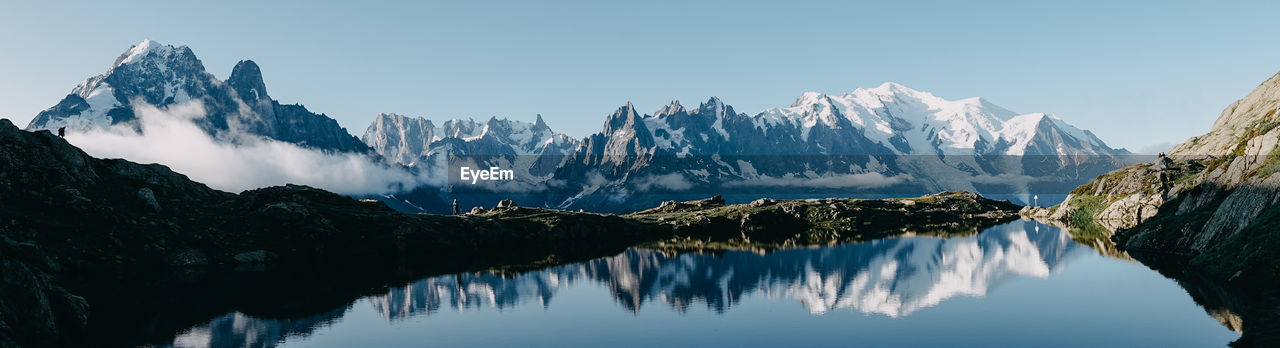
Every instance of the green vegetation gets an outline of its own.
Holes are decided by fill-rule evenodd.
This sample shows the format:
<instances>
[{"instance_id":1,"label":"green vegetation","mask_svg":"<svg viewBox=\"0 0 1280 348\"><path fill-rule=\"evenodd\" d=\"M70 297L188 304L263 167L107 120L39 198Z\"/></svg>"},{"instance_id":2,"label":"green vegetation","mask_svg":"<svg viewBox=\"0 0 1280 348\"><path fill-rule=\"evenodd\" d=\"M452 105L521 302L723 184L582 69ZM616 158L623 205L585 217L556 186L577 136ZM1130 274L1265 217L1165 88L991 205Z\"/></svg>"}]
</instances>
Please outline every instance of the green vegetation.
<instances>
[{"instance_id":1,"label":"green vegetation","mask_svg":"<svg viewBox=\"0 0 1280 348\"><path fill-rule=\"evenodd\" d=\"M1280 126L1280 121L1274 120L1269 117L1267 117L1254 122L1247 127L1245 133L1241 137L1235 148L1232 150L1231 155L1234 157L1242 156L1247 148L1247 143L1251 140L1255 138L1266 134L1278 126ZM1275 110L1271 110L1268 114L1268 116L1272 115Z\"/></svg>"},{"instance_id":2,"label":"green vegetation","mask_svg":"<svg viewBox=\"0 0 1280 348\"><path fill-rule=\"evenodd\" d=\"M1185 167L1181 170L1177 171L1175 175L1172 180L1174 185L1184 185L1188 184L1198 177L1204 172L1202 167L1200 170L1194 170L1190 168L1185 168Z\"/></svg>"},{"instance_id":3,"label":"green vegetation","mask_svg":"<svg viewBox=\"0 0 1280 348\"><path fill-rule=\"evenodd\" d=\"M1119 249L1111 239L1112 232L1095 223L1083 227L1075 227L1069 226L1065 228L1073 240L1081 244L1089 246L1103 254L1114 258L1133 260L1126 252Z\"/></svg>"},{"instance_id":4,"label":"green vegetation","mask_svg":"<svg viewBox=\"0 0 1280 348\"><path fill-rule=\"evenodd\" d=\"M1082 229L1101 229L1106 230L1098 224L1097 219L1098 214L1113 202L1102 196L1088 195L1073 195L1071 200L1068 204L1077 208L1071 215L1069 222L1070 226Z\"/></svg>"},{"instance_id":5,"label":"green vegetation","mask_svg":"<svg viewBox=\"0 0 1280 348\"><path fill-rule=\"evenodd\" d=\"M1278 172L1280 172L1280 151L1274 149L1269 152L1265 160L1253 174L1254 176L1265 177L1269 176Z\"/></svg>"}]
</instances>

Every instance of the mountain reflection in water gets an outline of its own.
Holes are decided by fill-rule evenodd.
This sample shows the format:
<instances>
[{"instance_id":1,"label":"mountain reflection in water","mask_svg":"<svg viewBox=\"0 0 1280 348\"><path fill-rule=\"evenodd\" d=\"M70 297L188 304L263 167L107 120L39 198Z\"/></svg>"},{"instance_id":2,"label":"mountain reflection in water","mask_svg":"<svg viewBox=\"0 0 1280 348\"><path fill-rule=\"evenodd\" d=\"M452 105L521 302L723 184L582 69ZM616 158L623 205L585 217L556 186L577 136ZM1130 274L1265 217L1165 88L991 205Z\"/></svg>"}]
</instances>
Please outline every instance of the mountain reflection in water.
<instances>
[{"instance_id":1,"label":"mountain reflection in water","mask_svg":"<svg viewBox=\"0 0 1280 348\"><path fill-rule=\"evenodd\" d=\"M335 310L310 317L285 320L255 318L234 312L178 335L173 343L179 346L272 346L292 337L303 337L341 320L353 307L370 305L390 325L409 318L429 319L441 311L504 310L536 305L554 310L553 299L579 284L604 287L617 305L640 316L641 307L661 305L683 314L702 306L721 316L753 297L796 303L813 315L848 309L876 317L901 318L958 297L982 297L1005 282L1023 277L1048 278L1078 256L1098 254L1094 250L1073 240L1064 230L1030 222L1019 221L994 227L972 236L947 238L907 236L836 246L781 250L762 254L749 251L727 251L719 255L690 253L674 255L648 249L630 249L618 255L506 277L488 273L465 273L425 278ZM572 300L598 303L602 299L576 298Z\"/></svg>"},{"instance_id":2,"label":"mountain reflection in water","mask_svg":"<svg viewBox=\"0 0 1280 348\"><path fill-rule=\"evenodd\" d=\"M377 311L392 320L435 312L441 308L460 309L488 307L504 308L530 302L547 306L557 290L585 280L604 284L623 308L638 312L641 306L657 301L683 312L698 302L719 313L727 311L741 299L756 293L795 299L816 315L834 309L848 309L894 317L903 316L958 295L981 296L1000 282L1018 276L1046 277L1074 253L1088 248L1075 243L1061 230L1027 231L1019 224L997 226L978 235L958 238L911 237L884 239L863 243L820 248L783 250L764 254L732 250L721 255L697 254L668 255L658 251L631 249L619 255L505 278L491 274L462 274L427 278L370 299Z\"/></svg>"}]
</instances>

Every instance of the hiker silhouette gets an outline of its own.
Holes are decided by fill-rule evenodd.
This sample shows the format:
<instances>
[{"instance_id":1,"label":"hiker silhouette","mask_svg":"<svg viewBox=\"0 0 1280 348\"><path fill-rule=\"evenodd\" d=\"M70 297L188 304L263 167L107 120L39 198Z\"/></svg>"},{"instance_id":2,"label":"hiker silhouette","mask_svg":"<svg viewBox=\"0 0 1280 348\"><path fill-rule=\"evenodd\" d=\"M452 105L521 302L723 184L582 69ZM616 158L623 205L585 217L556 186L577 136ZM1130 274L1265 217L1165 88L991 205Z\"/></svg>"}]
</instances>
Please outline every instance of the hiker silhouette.
<instances>
[{"instance_id":1,"label":"hiker silhouette","mask_svg":"<svg viewBox=\"0 0 1280 348\"><path fill-rule=\"evenodd\" d=\"M58 133L58 136L61 137L65 137L65 127L61 127L57 129Z\"/></svg>"}]
</instances>

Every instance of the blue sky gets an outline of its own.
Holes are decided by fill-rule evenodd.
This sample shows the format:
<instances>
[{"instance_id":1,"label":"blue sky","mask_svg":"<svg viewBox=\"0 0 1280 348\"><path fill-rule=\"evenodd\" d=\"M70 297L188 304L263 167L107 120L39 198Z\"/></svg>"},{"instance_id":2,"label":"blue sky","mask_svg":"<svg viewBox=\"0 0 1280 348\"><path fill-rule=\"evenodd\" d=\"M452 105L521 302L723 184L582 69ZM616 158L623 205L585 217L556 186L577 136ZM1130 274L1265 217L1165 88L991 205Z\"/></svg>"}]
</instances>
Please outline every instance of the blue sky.
<instances>
[{"instance_id":1,"label":"blue sky","mask_svg":"<svg viewBox=\"0 0 1280 348\"><path fill-rule=\"evenodd\" d=\"M1280 70L1280 31L1274 25L1280 2L1001 1L997 2L914 1L645 1L287 2L185 1L117 2L5 1L0 12L0 115L23 126L39 111L53 105L82 79L105 72L116 56L143 39L191 47L214 75L224 79L239 59L253 59L262 66L270 94L284 103L300 103L334 118L358 137L378 112L393 112L432 119L504 117L531 121L539 112L554 129L578 137L600 130L606 115L629 100L648 113L677 98L689 106L717 95L743 113L788 105L804 91L840 93L893 81L951 99L979 96L1020 113L1050 112L1093 132L1110 144L1137 150L1156 144L1176 143L1207 131L1222 109Z\"/></svg>"}]
</instances>

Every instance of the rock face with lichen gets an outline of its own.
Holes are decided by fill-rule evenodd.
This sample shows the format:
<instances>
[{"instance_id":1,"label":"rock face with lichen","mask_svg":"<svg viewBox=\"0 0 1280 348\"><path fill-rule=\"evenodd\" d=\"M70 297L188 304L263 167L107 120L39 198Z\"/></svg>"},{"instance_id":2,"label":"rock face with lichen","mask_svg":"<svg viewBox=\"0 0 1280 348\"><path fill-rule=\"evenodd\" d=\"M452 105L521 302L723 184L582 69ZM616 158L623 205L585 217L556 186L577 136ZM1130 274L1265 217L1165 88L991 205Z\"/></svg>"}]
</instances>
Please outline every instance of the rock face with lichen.
<instances>
[{"instance_id":1,"label":"rock face with lichen","mask_svg":"<svg viewBox=\"0 0 1280 348\"><path fill-rule=\"evenodd\" d=\"M1179 255L1189 261L1190 268L1235 288L1245 289L1260 302L1273 304L1238 308L1245 318L1244 335L1237 345L1265 345L1280 339L1264 332L1277 330L1280 324L1274 312L1256 308L1275 305L1276 291L1273 283L1280 275L1280 184L1280 152L1280 77L1277 73L1248 95L1226 108L1208 133L1190 139L1171 150L1166 158L1127 167L1104 175L1074 190L1064 203L1047 209L1025 209L1023 215L1066 222L1075 227L1088 229L1095 227L1114 233L1112 239L1121 249Z\"/></svg>"}]
</instances>

